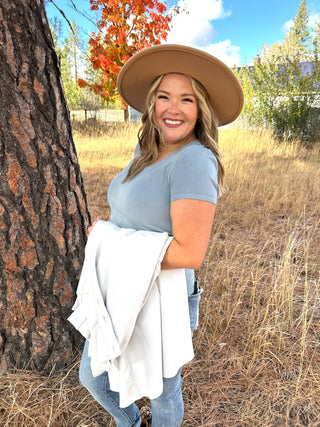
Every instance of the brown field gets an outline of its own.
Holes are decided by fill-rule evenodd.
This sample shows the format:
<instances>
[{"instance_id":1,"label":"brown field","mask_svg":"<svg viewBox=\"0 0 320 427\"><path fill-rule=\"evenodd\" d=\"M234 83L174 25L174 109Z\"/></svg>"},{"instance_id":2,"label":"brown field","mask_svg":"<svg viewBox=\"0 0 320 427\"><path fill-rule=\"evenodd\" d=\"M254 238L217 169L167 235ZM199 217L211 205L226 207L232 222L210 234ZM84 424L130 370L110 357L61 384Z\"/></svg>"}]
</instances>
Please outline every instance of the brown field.
<instances>
[{"instance_id":1,"label":"brown field","mask_svg":"<svg viewBox=\"0 0 320 427\"><path fill-rule=\"evenodd\" d=\"M195 358L183 370L185 410L184 427L275 426L320 426L320 317L319 296L320 274L320 157L319 144L312 149L302 148L295 144L277 144L267 133L255 133L232 128L221 131L220 144L226 167L228 188L219 200L208 255L199 273L205 291L201 301L200 326L194 337ZM68 370L45 376L36 372L18 371L0 378L0 426L83 426L114 426L113 422L77 382L79 355L75 355L75 362ZM110 181L130 160L136 141L136 127L124 125L111 127L105 136L87 137L75 131L75 139L92 218L98 216L108 220L107 188Z\"/></svg>"}]
</instances>

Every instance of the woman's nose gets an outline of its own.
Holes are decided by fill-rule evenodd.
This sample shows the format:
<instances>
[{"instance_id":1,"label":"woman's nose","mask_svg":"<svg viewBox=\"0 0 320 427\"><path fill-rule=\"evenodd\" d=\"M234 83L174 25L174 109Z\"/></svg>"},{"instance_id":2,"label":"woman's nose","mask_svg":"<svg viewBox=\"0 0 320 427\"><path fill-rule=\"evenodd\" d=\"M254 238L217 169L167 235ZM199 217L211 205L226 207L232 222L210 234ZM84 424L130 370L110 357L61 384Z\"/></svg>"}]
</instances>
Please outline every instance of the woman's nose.
<instances>
[{"instance_id":1,"label":"woman's nose","mask_svg":"<svg viewBox=\"0 0 320 427\"><path fill-rule=\"evenodd\" d=\"M170 103L169 107L169 111L172 113L177 113L179 110L179 105L177 101L173 100L171 100Z\"/></svg>"}]
</instances>

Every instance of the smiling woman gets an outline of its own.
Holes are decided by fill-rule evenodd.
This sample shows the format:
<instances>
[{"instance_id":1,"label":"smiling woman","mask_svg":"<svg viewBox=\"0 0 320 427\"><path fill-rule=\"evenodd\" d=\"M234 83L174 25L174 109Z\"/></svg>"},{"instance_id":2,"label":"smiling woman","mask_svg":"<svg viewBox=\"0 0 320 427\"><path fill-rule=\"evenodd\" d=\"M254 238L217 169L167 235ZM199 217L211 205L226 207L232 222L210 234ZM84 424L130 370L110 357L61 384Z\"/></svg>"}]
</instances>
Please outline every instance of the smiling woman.
<instances>
[{"instance_id":1,"label":"smiling woman","mask_svg":"<svg viewBox=\"0 0 320 427\"><path fill-rule=\"evenodd\" d=\"M178 312L182 302L186 304L188 315L183 327L187 329L186 340L191 340L192 331L197 328L199 303L201 291L193 271L201 266L207 250L219 189L223 183L224 171L218 146L218 124L230 123L240 114L243 103L242 90L234 74L219 60L203 52L185 46L161 45L142 50L128 61L120 72L117 85L120 94L129 105L142 112L142 125L138 134L138 142L133 159L125 169L113 179L108 190L108 199L111 210L111 223L119 227L122 233L129 229L145 233L152 238L164 234L170 237L169 243L158 258L159 269L152 277L160 281L166 276L170 292L175 295L171 308ZM141 355L141 348L149 337L139 325L139 339L131 349L130 359L134 361L128 370L133 373L139 365L139 377L129 377L121 386L130 390L139 390L137 397L150 396L152 411L152 427L180 427L183 417L183 403L181 389L181 365L190 360L189 354L180 365L177 355L168 361L165 356L168 347L167 334L163 328L158 337L159 348L163 359L163 369L159 374L161 378L161 391L155 394L148 393L150 376L143 366L154 348L148 348L147 354ZM114 370L122 378L121 361L111 361L111 369L98 376L93 375L88 351L94 357L89 335L80 366L81 381L106 410L112 414L118 427L146 426L133 399L129 406L122 407L122 395L125 391L115 379ZM184 293L175 292L178 284L174 278L177 271L182 272ZM142 276L150 266L141 264L139 256L141 250L137 247L137 267ZM126 270L128 263L132 266L132 259L121 259L122 270ZM160 318L163 326L171 316L168 312ZM174 363L174 369L167 375L167 364ZM107 305L114 295L108 295L106 299L107 310L113 308ZM88 239L97 239L99 234L93 232ZM100 226L95 221L89 232ZM112 261L108 259L103 262L112 266ZM150 287L157 286L151 280ZM175 336L173 342L182 337ZM131 328L136 331L134 323ZM176 319L181 318L177 313Z\"/></svg>"}]
</instances>

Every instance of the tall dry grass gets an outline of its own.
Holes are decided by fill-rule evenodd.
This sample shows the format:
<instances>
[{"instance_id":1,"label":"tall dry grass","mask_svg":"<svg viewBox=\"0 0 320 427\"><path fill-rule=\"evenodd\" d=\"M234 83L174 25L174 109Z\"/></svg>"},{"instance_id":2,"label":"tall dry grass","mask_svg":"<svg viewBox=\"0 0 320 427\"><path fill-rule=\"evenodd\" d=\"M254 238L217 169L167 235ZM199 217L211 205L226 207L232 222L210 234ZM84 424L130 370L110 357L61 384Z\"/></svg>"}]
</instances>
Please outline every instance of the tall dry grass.
<instances>
[{"instance_id":1,"label":"tall dry grass","mask_svg":"<svg viewBox=\"0 0 320 427\"><path fill-rule=\"evenodd\" d=\"M200 326L194 337L195 359L183 369L185 410L184 427L245 426L320 426L320 331L319 327L320 235L320 158L319 145L311 149L301 148L298 144L278 145L268 134L248 132L234 128L222 130L220 141L227 172L227 188L219 201L209 249L206 261L198 272L205 290L201 303ZM77 371L79 356L75 354L75 363L65 372L52 373L49 377L29 371L19 371L0 378L0 426L114 426L113 421L78 384ZM76 144L92 217L110 218L106 190L111 180L130 160L136 143L136 127L124 125L103 136L93 137L76 134Z\"/></svg>"}]
</instances>

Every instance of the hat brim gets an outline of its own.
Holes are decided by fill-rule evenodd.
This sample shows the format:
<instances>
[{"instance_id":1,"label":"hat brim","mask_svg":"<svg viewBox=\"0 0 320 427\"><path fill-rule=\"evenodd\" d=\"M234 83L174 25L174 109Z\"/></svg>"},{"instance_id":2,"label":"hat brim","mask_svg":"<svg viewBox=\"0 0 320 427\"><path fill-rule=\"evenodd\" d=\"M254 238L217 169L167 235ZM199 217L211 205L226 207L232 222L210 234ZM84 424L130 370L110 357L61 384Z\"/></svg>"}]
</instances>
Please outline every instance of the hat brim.
<instances>
[{"instance_id":1,"label":"hat brim","mask_svg":"<svg viewBox=\"0 0 320 427\"><path fill-rule=\"evenodd\" d=\"M177 73L187 74L199 81L205 88L209 95L210 102L217 116L220 125L225 125L234 121L239 115L243 107L244 99L242 88L238 80L232 70L221 61L213 56L201 50L190 47L179 45L166 44L155 46L141 50L127 61L122 68L118 76L117 83L118 92L125 102L138 111L144 112L145 108L145 103L149 90L154 80L162 74Z\"/></svg>"}]
</instances>

